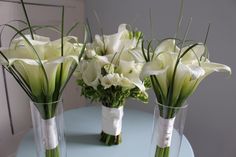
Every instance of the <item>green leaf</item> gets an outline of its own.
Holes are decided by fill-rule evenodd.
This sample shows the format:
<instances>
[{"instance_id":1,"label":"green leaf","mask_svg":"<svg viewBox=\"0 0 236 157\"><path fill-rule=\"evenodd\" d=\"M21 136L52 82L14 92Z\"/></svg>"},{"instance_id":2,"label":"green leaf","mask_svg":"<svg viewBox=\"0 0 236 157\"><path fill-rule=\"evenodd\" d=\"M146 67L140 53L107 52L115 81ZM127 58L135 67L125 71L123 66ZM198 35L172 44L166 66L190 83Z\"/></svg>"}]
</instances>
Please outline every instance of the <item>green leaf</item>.
<instances>
[{"instance_id":1,"label":"green leaf","mask_svg":"<svg viewBox=\"0 0 236 157\"><path fill-rule=\"evenodd\" d=\"M28 16L25 6L23 0L21 0L22 7L27 21L28 25L30 29L31 38L34 40L33 32L31 26Z\"/></svg>"},{"instance_id":2,"label":"green leaf","mask_svg":"<svg viewBox=\"0 0 236 157\"><path fill-rule=\"evenodd\" d=\"M60 33L59 29L57 27L48 25L43 26L39 26L36 25L31 27L33 30L33 31L37 31L43 29L47 29L52 30L56 32ZM19 33L15 33L11 39L9 43L9 45L10 45L16 36L20 34ZM30 29L31 28L28 27L24 28L18 31L21 33L23 33L25 31Z\"/></svg>"},{"instance_id":3,"label":"green leaf","mask_svg":"<svg viewBox=\"0 0 236 157\"><path fill-rule=\"evenodd\" d=\"M49 89L49 83L47 75L45 69L39 56L37 52L34 47L30 42L25 36L23 33L22 33L16 28L15 27L8 24L3 24L6 26L14 30L15 32L19 33L19 34L26 42L32 49L38 59L38 61L37 61L41 68L43 72L44 76L44 77L46 80L47 88L47 92Z\"/></svg>"},{"instance_id":4,"label":"green leaf","mask_svg":"<svg viewBox=\"0 0 236 157\"><path fill-rule=\"evenodd\" d=\"M69 36L72 31L81 24L79 23L81 22L76 22L68 31L66 34L66 36Z\"/></svg>"},{"instance_id":5,"label":"green leaf","mask_svg":"<svg viewBox=\"0 0 236 157\"><path fill-rule=\"evenodd\" d=\"M62 10L61 23L61 57L64 56L64 6L62 6ZM63 67L63 61L60 66L59 82L56 84L56 89L59 91L55 91L59 94L56 96L58 98L60 94L61 90L60 91L62 84L61 80L62 82Z\"/></svg>"},{"instance_id":6,"label":"green leaf","mask_svg":"<svg viewBox=\"0 0 236 157\"><path fill-rule=\"evenodd\" d=\"M90 40L89 41L91 44L93 42L93 38L91 29L90 25L89 20L90 19L86 18L86 24L88 28L89 34L90 39L89 37Z\"/></svg>"}]
</instances>

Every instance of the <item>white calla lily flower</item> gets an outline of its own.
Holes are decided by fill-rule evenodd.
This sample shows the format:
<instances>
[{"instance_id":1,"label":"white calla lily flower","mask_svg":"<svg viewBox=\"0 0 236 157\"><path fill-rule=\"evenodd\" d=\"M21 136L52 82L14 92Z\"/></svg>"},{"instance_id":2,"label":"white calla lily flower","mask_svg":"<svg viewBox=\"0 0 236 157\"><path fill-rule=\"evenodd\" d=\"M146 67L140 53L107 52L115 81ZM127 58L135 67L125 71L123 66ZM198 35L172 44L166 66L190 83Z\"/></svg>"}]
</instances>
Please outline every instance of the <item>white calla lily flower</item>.
<instances>
[{"instance_id":1,"label":"white calla lily flower","mask_svg":"<svg viewBox=\"0 0 236 157\"><path fill-rule=\"evenodd\" d=\"M142 91L144 92L145 91L145 87L143 81L142 82L139 76L141 72L142 68L143 65L140 63L135 63L134 59L133 61L128 61L120 60L119 66L118 68L118 72L122 74L122 75L128 79L136 86Z\"/></svg>"},{"instance_id":2,"label":"white calla lily flower","mask_svg":"<svg viewBox=\"0 0 236 157\"><path fill-rule=\"evenodd\" d=\"M118 32L114 34L110 35L105 35L101 36L97 35L95 37L94 45L95 49L102 51L102 54L106 54L104 55L110 54L119 53L117 52L126 51L132 49L134 49L137 45L138 39L134 38L130 38L130 32L126 29L127 25L125 24L121 24L118 29Z\"/></svg>"},{"instance_id":3,"label":"white calla lily flower","mask_svg":"<svg viewBox=\"0 0 236 157\"><path fill-rule=\"evenodd\" d=\"M96 90L99 83L99 79L101 76L101 69L99 65L98 67L98 63L95 59L93 60L85 61L84 59L81 66L82 66L82 79L84 80L85 84L89 85L87 86L92 86Z\"/></svg>"},{"instance_id":4,"label":"white calla lily flower","mask_svg":"<svg viewBox=\"0 0 236 157\"><path fill-rule=\"evenodd\" d=\"M70 69L73 64L78 65L78 56L81 50L81 47L75 44L70 42L70 40L77 40L77 37L64 37L64 54L65 55L61 56L61 40L52 41L51 42L49 38L37 35L34 35L34 40L31 39L30 35L26 35L27 40L32 44L30 46L22 36L18 38L13 40L11 44L9 49L2 49L2 52L6 57L8 61L6 65L7 69L14 67L25 82L32 94L35 98L43 96L52 97L56 89L56 84L60 83L61 88L65 84L69 76ZM5 59L1 55L1 62L3 63ZM61 78L60 82L57 82L60 76L60 70L61 72ZM46 72L44 74L43 68ZM36 50L34 51L31 46ZM36 52L38 55L37 57Z\"/></svg>"},{"instance_id":5,"label":"white calla lily flower","mask_svg":"<svg viewBox=\"0 0 236 157\"><path fill-rule=\"evenodd\" d=\"M162 93L162 100L158 100L163 104L168 103L172 104L165 104L175 106L181 105L186 98L193 93L201 81L207 76L213 72L226 72L231 73L231 68L225 65L211 62L203 56L206 48L203 44L197 44L191 48L192 44L181 49L175 45L175 39L168 39L160 43L155 52L154 58L150 61L145 64L142 71L142 78L149 76L155 76L159 85L159 89ZM172 94L170 99L167 94L170 93L172 88Z\"/></svg>"}]
</instances>

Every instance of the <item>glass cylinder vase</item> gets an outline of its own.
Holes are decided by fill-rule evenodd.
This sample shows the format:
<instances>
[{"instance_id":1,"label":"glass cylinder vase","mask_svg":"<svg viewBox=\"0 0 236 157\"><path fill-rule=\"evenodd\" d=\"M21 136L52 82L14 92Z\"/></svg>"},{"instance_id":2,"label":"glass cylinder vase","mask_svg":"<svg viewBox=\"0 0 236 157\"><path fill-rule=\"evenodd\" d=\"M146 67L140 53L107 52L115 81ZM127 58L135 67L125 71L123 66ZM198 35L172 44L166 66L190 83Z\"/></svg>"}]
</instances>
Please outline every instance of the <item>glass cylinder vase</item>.
<instances>
[{"instance_id":1,"label":"glass cylinder vase","mask_svg":"<svg viewBox=\"0 0 236 157\"><path fill-rule=\"evenodd\" d=\"M154 110L153 129L151 145L149 153L149 157L179 157L179 154L181 146L185 121L187 110L188 104L184 104L180 107L176 107L166 106L159 103L157 103Z\"/></svg>"},{"instance_id":2,"label":"glass cylinder vase","mask_svg":"<svg viewBox=\"0 0 236 157\"><path fill-rule=\"evenodd\" d=\"M102 105L102 129L100 141L107 145L117 145L121 143L122 121L123 117L123 105L118 107L119 108L113 108Z\"/></svg>"},{"instance_id":3,"label":"glass cylinder vase","mask_svg":"<svg viewBox=\"0 0 236 157\"><path fill-rule=\"evenodd\" d=\"M64 134L64 123L63 110L63 106L62 99L58 101L46 103L42 103L30 102L33 127L34 133L34 137L36 149L37 157L66 157L66 146Z\"/></svg>"}]
</instances>

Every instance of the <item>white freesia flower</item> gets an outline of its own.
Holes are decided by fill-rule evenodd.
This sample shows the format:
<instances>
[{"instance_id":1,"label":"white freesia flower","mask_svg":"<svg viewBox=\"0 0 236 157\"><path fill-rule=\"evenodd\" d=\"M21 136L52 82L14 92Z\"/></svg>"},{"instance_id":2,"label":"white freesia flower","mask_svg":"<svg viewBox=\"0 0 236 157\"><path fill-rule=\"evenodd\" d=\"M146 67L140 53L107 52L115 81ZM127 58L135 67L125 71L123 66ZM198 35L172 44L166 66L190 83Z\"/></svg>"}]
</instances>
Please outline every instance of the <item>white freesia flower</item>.
<instances>
[{"instance_id":1,"label":"white freesia flower","mask_svg":"<svg viewBox=\"0 0 236 157\"><path fill-rule=\"evenodd\" d=\"M38 97L45 95L48 97L52 96L55 91L56 84L58 83L62 86L65 84L68 78L69 72L72 64L78 64L78 56L81 50L80 46L77 45L70 41L78 40L74 37L64 37L63 42L64 40L64 53L61 57L61 40L52 41L51 42L49 38L37 35L34 35L35 39L33 41L29 35L26 35L26 37L31 44L32 44L33 48L27 43L25 39L21 37L13 40L10 46L10 48L6 49L2 49L2 52L6 57L8 61L6 66L6 60L1 55L1 62L8 68L14 67L22 77L25 82L31 90L33 96ZM57 82L60 74L59 72L61 68L63 62L61 77L61 82L58 82ZM46 70L44 74L43 68ZM41 65L39 59L41 60L42 66ZM37 57L36 53L38 54L39 58ZM34 52L33 47L35 50Z\"/></svg>"},{"instance_id":2,"label":"white freesia flower","mask_svg":"<svg viewBox=\"0 0 236 157\"><path fill-rule=\"evenodd\" d=\"M207 76L213 72L227 72L231 73L231 68L225 65L211 62L203 56L206 47L202 44L197 44L191 48L192 45L182 48L180 53L180 48L176 47L175 40L169 39L162 42L157 48L155 54L154 59L144 65L142 72L142 77L149 76L156 76L162 96L162 100L161 100L163 104L167 103L168 93L172 84L173 83L173 92L172 96L169 101L172 105L177 105L182 103L187 97L193 93L201 81ZM177 60L178 60L178 64L176 70L174 79L174 83L172 81L174 73ZM179 60L177 58L183 56Z\"/></svg>"},{"instance_id":3,"label":"white freesia flower","mask_svg":"<svg viewBox=\"0 0 236 157\"><path fill-rule=\"evenodd\" d=\"M120 86L131 89L135 87L134 83L129 79L123 76L123 74L121 74L120 85Z\"/></svg>"},{"instance_id":4,"label":"white freesia flower","mask_svg":"<svg viewBox=\"0 0 236 157\"><path fill-rule=\"evenodd\" d=\"M103 77L99 80L101 80L101 85L104 86L105 89L110 88L112 86L116 86L120 85L121 78L120 78L119 74L115 73L111 73L113 74L108 74Z\"/></svg>"}]
</instances>

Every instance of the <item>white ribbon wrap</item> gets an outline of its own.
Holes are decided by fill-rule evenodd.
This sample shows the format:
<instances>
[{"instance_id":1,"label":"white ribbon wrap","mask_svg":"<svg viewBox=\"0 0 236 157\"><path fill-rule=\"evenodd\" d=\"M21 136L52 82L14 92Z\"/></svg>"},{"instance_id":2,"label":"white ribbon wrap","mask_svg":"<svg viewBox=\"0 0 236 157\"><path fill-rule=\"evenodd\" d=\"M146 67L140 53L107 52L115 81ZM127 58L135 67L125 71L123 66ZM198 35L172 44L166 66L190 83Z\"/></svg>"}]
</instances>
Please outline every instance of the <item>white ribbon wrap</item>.
<instances>
[{"instance_id":1,"label":"white ribbon wrap","mask_svg":"<svg viewBox=\"0 0 236 157\"><path fill-rule=\"evenodd\" d=\"M106 107L102 105L102 130L107 134L116 136L120 134L121 133L122 125L123 110L123 106L122 106L118 108L112 108Z\"/></svg>"},{"instance_id":2,"label":"white ribbon wrap","mask_svg":"<svg viewBox=\"0 0 236 157\"><path fill-rule=\"evenodd\" d=\"M157 145L161 148L169 147L171 144L172 134L174 127L175 117L170 119L165 119L161 117L159 117L157 123L158 127L157 132L158 130L157 135L158 135L157 140Z\"/></svg>"},{"instance_id":3,"label":"white ribbon wrap","mask_svg":"<svg viewBox=\"0 0 236 157\"><path fill-rule=\"evenodd\" d=\"M58 137L57 133L56 120L54 116L53 118L45 120L42 120L42 131L44 143L46 149L48 150L56 148L58 145Z\"/></svg>"}]
</instances>

